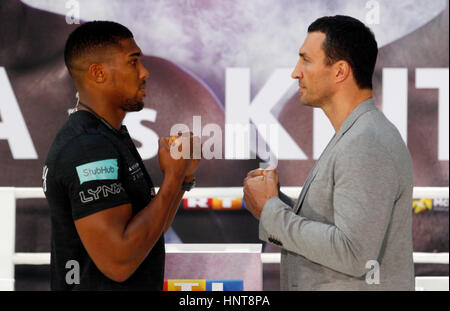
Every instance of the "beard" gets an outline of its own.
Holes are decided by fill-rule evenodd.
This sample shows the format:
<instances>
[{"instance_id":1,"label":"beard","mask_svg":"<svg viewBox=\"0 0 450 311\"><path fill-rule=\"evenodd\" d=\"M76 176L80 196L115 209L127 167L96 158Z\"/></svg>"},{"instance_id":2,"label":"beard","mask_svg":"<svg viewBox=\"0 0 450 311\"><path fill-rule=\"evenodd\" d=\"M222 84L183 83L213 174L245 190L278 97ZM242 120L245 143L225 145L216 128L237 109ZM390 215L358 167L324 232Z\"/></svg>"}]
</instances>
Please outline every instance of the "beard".
<instances>
[{"instance_id":1,"label":"beard","mask_svg":"<svg viewBox=\"0 0 450 311\"><path fill-rule=\"evenodd\" d=\"M139 100L136 98L132 99L128 99L121 107L123 111L127 112L131 112L140 111L142 110L144 106L144 102L141 100Z\"/></svg>"},{"instance_id":2,"label":"beard","mask_svg":"<svg viewBox=\"0 0 450 311\"><path fill-rule=\"evenodd\" d=\"M124 111L129 112L139 111L143 109L144 105L144 102L140 101L140 102L135 101L137 102L128 102L122 105L121 107Z\"/></svg>"}]
</instances>

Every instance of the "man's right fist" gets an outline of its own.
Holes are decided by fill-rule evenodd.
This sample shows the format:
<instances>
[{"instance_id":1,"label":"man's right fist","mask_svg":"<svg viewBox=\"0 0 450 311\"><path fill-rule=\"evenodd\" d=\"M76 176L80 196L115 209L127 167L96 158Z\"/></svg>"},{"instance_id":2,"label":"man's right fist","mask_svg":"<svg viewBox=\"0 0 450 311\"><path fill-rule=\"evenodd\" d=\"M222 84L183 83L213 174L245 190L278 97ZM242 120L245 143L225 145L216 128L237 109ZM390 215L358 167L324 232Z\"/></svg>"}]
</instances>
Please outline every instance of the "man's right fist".
<instances>
[{"instance_id":1,"label":"man's right fist","mask_svg":"<svg viewBox=\"0 0 450 311\"><path fill-rule=\"evenodd\" d=\"M260 169L251 170L253 171L248 172L247 176L244 180L244 182L249 179L252 178L260 176L264 177L273 178L278 186L278 191L280 187L279 180L279 178L278 173L275 168L271 167L269 167L265 169L258 168Z\"/></svg>"},{"instance_id":2,"label":"man's right fist","mask_svg":"<svg viewBox=\"0 0 450 311\"><path fill-rule=\"evenodd\" d=\"M179 136L170 136L169 141L168 139L168 144L170 148L172 146L174 142L176 142L178 146L181 143L178 139L177 141L178 137Z\"/></svg>"},{"instance_id":3,"label":"man's right fist","mask_svg":"<svg viewBox=\"0 0 450 311\"><path fill-rule=\"evenodd\" d=\"M160 137L159 141L159 145L158 158L160 167L162 171L165 175L170 174L174 175L179 178L184 178L186 170L192 160L184 157L174 158L171 154L169 142L169 138Z\"/></svg>"}]
</instances>

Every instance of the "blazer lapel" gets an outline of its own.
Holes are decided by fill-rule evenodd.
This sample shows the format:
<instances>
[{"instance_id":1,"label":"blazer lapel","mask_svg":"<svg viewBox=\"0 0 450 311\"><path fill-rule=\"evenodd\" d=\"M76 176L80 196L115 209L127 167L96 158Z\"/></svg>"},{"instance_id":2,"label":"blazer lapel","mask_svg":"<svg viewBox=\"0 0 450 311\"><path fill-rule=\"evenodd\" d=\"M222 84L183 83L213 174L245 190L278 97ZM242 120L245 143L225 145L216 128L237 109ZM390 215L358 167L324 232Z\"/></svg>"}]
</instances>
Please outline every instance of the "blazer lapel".
<instances>
[{"instance_id":1,"label":"blazer lapel","mask_svg":"<svg viewBox=\"0 0 450 311\"><path fill-rule=\"evenodd\" d=\"M294 213L298 213L308 190L317 173L320 163L321 160L327 152L329 150L334 146L336 136L335 134L322 153L319 158L314 165L310 173L307 178L294 208Z\"/></svg>"},{"instance_id":2,"label":"blazer lapel","mask_svg":"<svg viewBox=\"0 0 450 311\"><path fill-rule=\"evenodd\" d=\"M297 201L294 207L294 212L297 214L300 210L308 190L317 173L321 160L325 158L327 154L328 155L339 140L351 127L360 116L367 112L376 109L373 97L356 106L353 110L345 120L342 125L339 131L335 134L326 147L319 158L316 162L307 178Z\"/></svg>"}]
</instances>

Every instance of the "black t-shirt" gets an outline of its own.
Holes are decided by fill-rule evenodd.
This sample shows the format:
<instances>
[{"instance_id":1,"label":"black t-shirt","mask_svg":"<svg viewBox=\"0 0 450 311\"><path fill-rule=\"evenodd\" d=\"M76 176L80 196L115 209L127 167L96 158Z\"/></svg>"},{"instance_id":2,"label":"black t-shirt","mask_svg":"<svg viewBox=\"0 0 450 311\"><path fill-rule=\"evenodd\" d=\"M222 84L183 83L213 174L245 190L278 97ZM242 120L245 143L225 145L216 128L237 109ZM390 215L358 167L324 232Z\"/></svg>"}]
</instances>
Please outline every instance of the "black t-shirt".
<instances>
[{"instance_id":1,"label":"black t-shirt","mask_svg":"<svg viewBox=\"0 0 450 311\"><path fill-rule=\"evenodd\" d=\"M124 125L119 131L108 128L98 117L87 111L81 110L70 115L69 119L59 131L51 147L44 167L43 178L43 187L50 209L52 234L51 235L51 290L162 290L163 286L165 251L163 234L151 251L135 272L125 281L119 284L103 275L89 256L80 239L73 221L100 211L127 203L131 203L133 216L146 206L155 195L152 181Z\"/></svg>"}]
</instances>

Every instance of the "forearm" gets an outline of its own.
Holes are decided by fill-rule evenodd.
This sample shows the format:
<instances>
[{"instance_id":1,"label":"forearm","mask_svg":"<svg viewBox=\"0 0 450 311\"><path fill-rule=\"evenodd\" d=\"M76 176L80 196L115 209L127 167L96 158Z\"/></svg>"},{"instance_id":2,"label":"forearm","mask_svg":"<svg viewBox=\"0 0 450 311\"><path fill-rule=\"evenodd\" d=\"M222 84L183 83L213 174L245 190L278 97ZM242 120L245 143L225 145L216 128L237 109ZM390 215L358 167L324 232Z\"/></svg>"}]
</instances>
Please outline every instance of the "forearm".
<instances>
[{"instance_id":1,"label":"forearm","mask_svg":"<svg viewBox=\"0 0 450 311\"><path fill-rule=\"evenodd\" d=\"M121 252L125 255L122 260L129 265L137 268L142 261L147 255L161 236L170 213L174 202L180 191L181 185L181 178L170 175L165 175L162 184L158 193L150 203L130 220L125 229L122 236L122 245L123 247Z\"/></svg>"},{"instance_id":2,"label":"forearm","mask_svg":"<svg viewBox=\"0 0 450 311\"><path fill-rule=\"evenodd\" d=\"M291 208L279 200L275 203L273 199L269 208L266 205L261 215L261 226L266 230L268 235L273 237L282 243L282 247L297 254L301 255L309 260L337 271L351 275L363 274L365 270L362 261L361 249L355 250L353 244L340 229L333 225L309 220L292 212Z\"/></svg>"},{"instance_id":3,"label":"forearm","mask_svg":"<svg viewBox=\"0 0 450 311\"><path fill-rule=\"evenodd\" d=\"M309 260L339 272L358 277L364 275L366 271L365 266L368 260L376 260L378 256L386 229L387 223L376 221L376 217L387 219L388 208L384 212L380 209L372 215L367 215L358 219L347 219L343 221L336 216L335 223L333 224L312 220L294 213L290 207L285 204L278 198L272 198L265 206L261 214L260 225L267 231L267 235L273 237L282 243L283 248L303 256ZM354 211L363 209L350 199L347 205ZM372 210L376 208L369 206Z\"/></svg>"},{"instance_id":4,"label":"forearm","mask_svg":"<svg viewBox=\"0 0 450 311\"><path fill-rule=\"evenodd\" d=\"M172 223L180 205L180 203L184 195L185 191L180 188L180 189L174 201L170 210L169 215L164 228L164 234L169 229ZM189 176L186 176L184 180L185 183L191 183L195 178L194 174Z\"/></svg>"},{"instance_id":5,"label":"forearm","mask_svg":"<svg viewBox=\"0 0 450 311\"><path fill-rule=\"evenodd\" d=\"M184 195L185 191L181 189L180 189L174 200L170 209L169 214L166 221L163 232L166 233L167 231L170 227L178 210L180 203Z\"/></svg>"}]
</instances>

